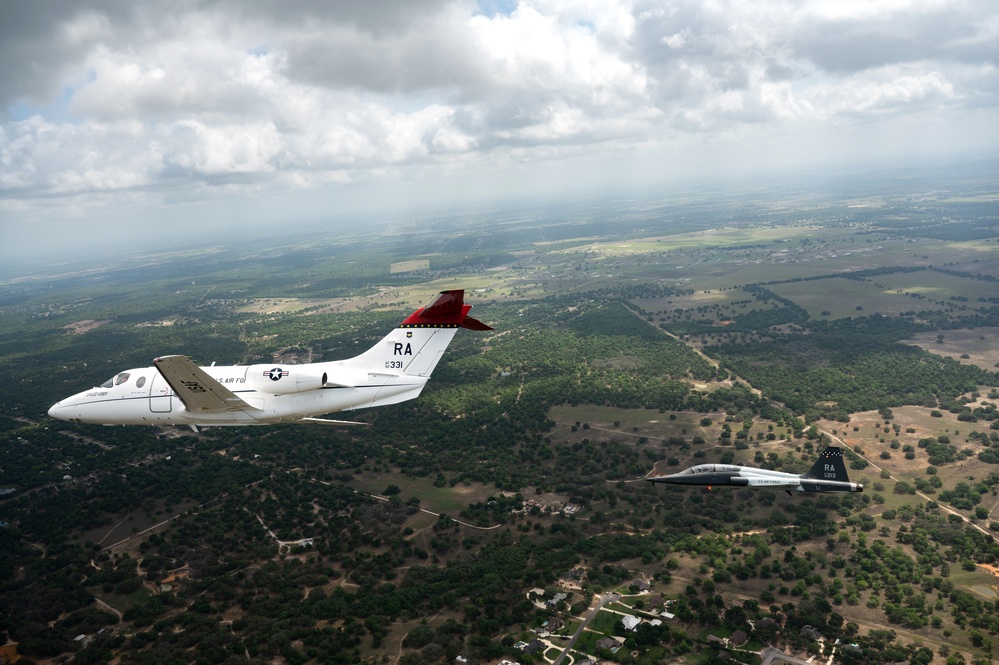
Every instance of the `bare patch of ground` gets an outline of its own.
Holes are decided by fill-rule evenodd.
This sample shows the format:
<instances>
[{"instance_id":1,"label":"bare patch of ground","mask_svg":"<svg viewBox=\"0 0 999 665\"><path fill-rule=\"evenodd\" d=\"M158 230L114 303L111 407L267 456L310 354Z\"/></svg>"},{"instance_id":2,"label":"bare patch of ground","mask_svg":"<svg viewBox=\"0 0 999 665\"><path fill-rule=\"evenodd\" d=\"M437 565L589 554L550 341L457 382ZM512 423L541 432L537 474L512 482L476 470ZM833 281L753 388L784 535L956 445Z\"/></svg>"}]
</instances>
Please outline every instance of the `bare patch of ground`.
<instances>
[{"instance_id":1,"label":"bare patch of ground","mask_svg":"<svg viewBox=\"0 0 999 665\"><path fill-rule=\"evenodd\" d=\"M978 563L977 566L994 575L999 577L999 567L990 564Z\"/></svg>"},{"instance_id":2,"label":"bare patch of ground","mask_svg":"<svg viewBox=\"0 0 999 665\"><path fill-rule=\"evenodd\" d=\"M82 334L95 329L112 321L112 319L100 320L87 319L62 327L68 331L64 334Z\"/></svg>"}]
</instances>

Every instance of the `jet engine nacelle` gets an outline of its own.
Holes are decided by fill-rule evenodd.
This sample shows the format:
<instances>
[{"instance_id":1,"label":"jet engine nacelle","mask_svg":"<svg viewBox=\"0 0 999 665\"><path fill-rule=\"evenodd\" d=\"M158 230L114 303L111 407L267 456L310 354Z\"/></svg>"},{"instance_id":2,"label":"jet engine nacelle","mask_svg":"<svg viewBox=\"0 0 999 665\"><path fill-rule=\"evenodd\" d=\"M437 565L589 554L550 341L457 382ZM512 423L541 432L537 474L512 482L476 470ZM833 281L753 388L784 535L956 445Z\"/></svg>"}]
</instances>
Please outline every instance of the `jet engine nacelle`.
<instances>
[{"instance_id":1,"label":"jet engine nacelle","mask_svg":"<svg viewBox=\"0 0 999 665\"><path fill-rule=\"evenodd\" d=\"M258 391L274 395L297 393L312 390L317 390L325 386L328 380L327 372L318 370L314 366L304 365L253 365L248 368L247 373L248 382Z\"/></svg>"}]
</instances>

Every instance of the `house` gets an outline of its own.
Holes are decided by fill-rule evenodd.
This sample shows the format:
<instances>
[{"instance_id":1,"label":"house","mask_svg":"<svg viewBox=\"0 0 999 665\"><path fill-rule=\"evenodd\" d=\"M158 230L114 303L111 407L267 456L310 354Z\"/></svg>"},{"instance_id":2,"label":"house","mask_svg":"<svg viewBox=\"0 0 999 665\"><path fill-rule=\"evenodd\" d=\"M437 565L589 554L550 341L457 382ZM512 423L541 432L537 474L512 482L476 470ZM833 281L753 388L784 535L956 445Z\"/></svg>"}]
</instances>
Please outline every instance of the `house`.
<instances>
[{"instance_id":1,"label":"house","mask_svg":"<svg viewBox=\"0 0 999 665\"><path fill-rule=\"evenodd\" d=\"M640 618L630 615L622 617L621 622L624 626L625 630L632 631L632 632L637 631L637 627L643 622Z\"/></svg>"},{"instance_id":2,"label":"house","mask_svg":"<svg viewBox=\"0 0 999 665\"><path fill-rule=\"evenodd\" d=\"M585 577L586 570L580 566L569 570L561 574L559 578L558 583L561 587L575 590L580 589Z\"/></svg>"},{"instance_id":3,"label":"house","mask_svg":"<svg viewBox=\"0 0 999 665\"><path fill-rule=\"evenodd\" d=\"M636 588L640 592L646 592L651 588L649 583L643 579L635 579L631 585L631 586Z\"/></svg>"},{"instance_id":4,"label":"house","mask_svg":"<svg viewBox=\"0 0 999 665\"><path fill-rule=\"evenodd\" d=\"M713 635L708 635L706 639L708 643L713 644L726 645L726 639Z\"/></svg>"},{"instance_id":5,"label":"house","mask_svg":"<svg viewBox=\"0 0 999 665\"><path fill-rule=\"evenodd\" d=\"M516 661L512 661L505 659L500 661L498 665L521 665L520 663Z\"/></svg>"},{"instance_id":6,"label":"house","mask_svg":"<svg viewBox=\"0 0 999 665\"><path fill-rule=\"evenodd\" d=\"M546 646L540 639L535 639L528 643L524 647L520 649L523 653L530 655L544 650Z\"/></svg>"},{"instance_id":7,"label":"house","mask_svg":"<svg viewBox=\"0 0 999 665\"><path fill-rule=\"evenodd\" d=\"M744 645L750 639L747 633L741 630L737 630L731 635L729 639L732 646L737 647Z\"/></svg>"},{"instance_id":8,"label":"house","mask_svg":"<svg viewBox=\"0 0 999 665\"><path fill-rule=\"evenodd\" d=\"M547 605L551 607L555 606L560 602L564 601L568 598L568 594L563 592L555 594L552 598L547 601Z\"/></svg>"},{"instance_id":9,"label":"house","mask_svg":"<svg viewBox=\"0 0 999 665\"><path fill-rule=\"evenodd\" d=\"M468 663L468 659L461 655L459 655L455 657L455 662L460 664L458 665L465 665Z\"/></svg>"},{"instance_id":10,"label":"house","mask_svg":"<svg viewBox=\"0 0 999 665\"><path fill-rule=\"evenodd\" d=\"M648 606L650 611L657 612L661 610L665 607L665 603L663 598L661 594L656 594L650 598L648 602Z\"/></svg>"},{"instance_id":11,"label":"house","mask_svg":"<svg viewBox=\"0 0 999 665\"><path fill-rule=\"evenodd\" d=\"M598 640L595 644L597 649L605 649L615 653L618 650L623 642L620 642L616 639L612 637L605 637Z\"/></svg>"},{"instance_id":12,"label":"house","mask_svg":"<svg viewBox=\"0 0 999 665\"><path fill-rule=\"evenodd\" d=\"M810 625L806 625L799 633L801 637L808 638L814 640L818 640L822 638L821 633L816 629Z\"/></svg>"},{"instance_id":13,"label":"house","mask_svg":"<svg viewBox=\"0 0 999 665\"><path fill-rule=\"evenodd\" d=\"M564 627L564 622L561 618L556 616L551 616L543 625L548 631L553 632L558 630Z\"/></svg>"}]
</instances>

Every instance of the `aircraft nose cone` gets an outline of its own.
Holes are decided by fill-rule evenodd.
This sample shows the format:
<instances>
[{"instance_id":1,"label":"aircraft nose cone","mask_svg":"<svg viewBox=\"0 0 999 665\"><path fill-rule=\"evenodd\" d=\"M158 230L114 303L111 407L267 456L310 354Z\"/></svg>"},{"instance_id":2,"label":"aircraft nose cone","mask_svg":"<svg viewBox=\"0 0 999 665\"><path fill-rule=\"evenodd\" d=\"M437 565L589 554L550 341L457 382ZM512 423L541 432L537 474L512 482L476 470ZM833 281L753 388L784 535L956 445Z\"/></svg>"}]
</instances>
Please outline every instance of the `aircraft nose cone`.
<instances>
[{"instance_id":1,"label":"aircraft nose cone","mask_svg":"<svg viewBox=\"0 0 999 665\"><path fill-rule=\"evenodd\" d=\"M65 407L63 407L61 402L58 402L48 409L48 415L53 418L62 420L66 420L65 411Z\"/></svg>"}]
</instances>

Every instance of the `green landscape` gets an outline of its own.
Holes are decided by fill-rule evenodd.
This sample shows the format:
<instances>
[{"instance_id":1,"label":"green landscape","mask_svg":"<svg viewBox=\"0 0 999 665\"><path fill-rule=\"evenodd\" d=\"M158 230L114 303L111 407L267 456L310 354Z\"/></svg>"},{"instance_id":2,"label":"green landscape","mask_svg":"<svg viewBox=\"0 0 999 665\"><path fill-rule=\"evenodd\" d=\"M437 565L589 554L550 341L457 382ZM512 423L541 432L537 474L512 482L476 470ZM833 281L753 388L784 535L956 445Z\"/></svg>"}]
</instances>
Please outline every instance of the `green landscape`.
<instances>
[{"instance_id":1,"label":"green landscape","mask_svg":"<svg viewBox=\"0 0 999 665\"><path fill-rule=\"evenodd\" d=\"M999 240L999 181L985 164L986 176L907 172L826 183L784 185L415 220L347 235L313 231L57 264L5 267L0 277L0 559L0 658L26 663L249 665L496 663L763 663L771 646L794 658L849 663L989 663L999 658ZM238 428L103 427L54 421L45 414L52 403L162 355L183 353L199 364L301 363L355 356L443 289L461 289L488 332L459 331L422 395L409 403L337 415L367 426L282 425ZM743 488L673 487L643 481L703 462L736 463L803 474L826 445L842 446L860 494L830 495Z\"/></svg>"}]
</instances>

